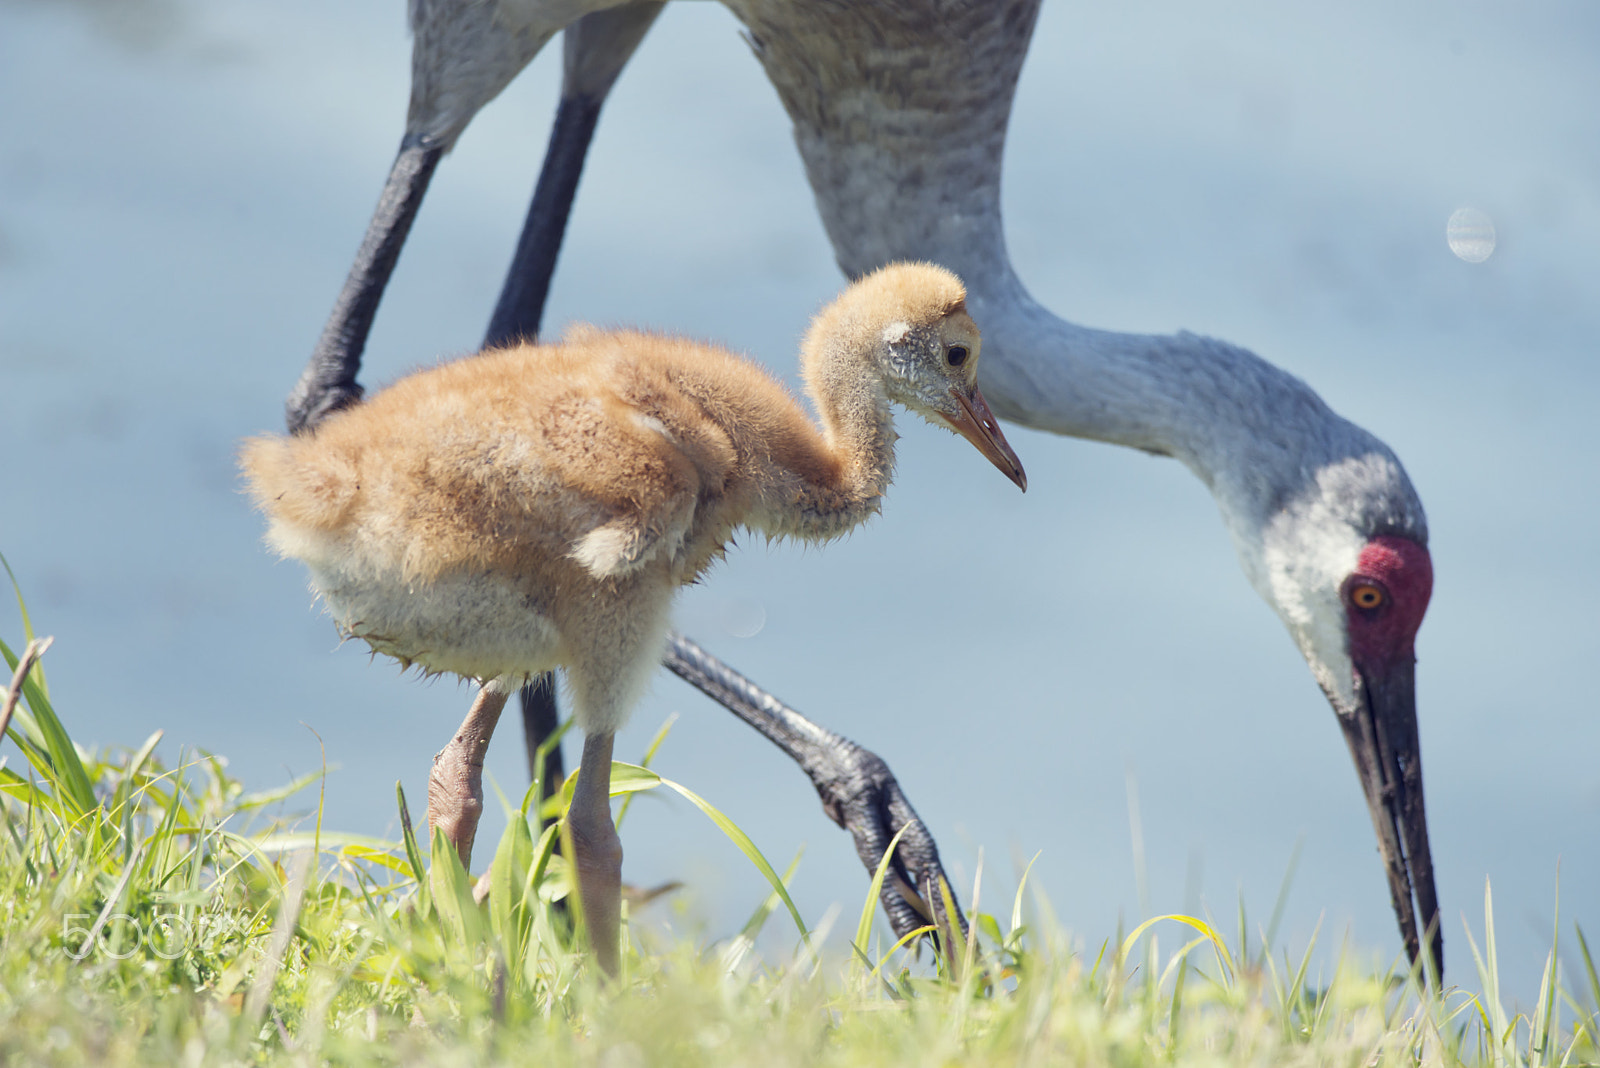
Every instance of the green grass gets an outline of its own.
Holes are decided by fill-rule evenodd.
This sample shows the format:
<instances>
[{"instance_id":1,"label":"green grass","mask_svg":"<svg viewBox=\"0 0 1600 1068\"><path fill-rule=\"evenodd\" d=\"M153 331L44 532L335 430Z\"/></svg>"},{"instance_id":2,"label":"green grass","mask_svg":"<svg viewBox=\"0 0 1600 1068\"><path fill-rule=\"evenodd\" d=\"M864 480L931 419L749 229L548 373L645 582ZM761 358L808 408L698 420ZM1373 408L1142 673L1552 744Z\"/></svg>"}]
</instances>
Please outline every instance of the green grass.
<instances>
[{"instance_id":1,"label":"green grass","mask_svg":"<svg viewBox=\"0 0 1600 1068\"><path fill-rule=\"evenodd\" d=\"M558 905L571 887L560 846L564 797L539 810L532 787L495 850L484 903L442 837L394 843L332 833L316 818L286 827L267 814L318 777L251 794L211 755L187 751L169 768L156 757L158 734L131 751L91 754L77 748L51 703L41 664L21 678L0 764L0 1062L24 1064L594 1064L606 1066L736 1064L1413 1065L1556 1066L1600 1063L1600 983L1581 930L1573 934L1587 972L1570 985L1555 969L1555 945L1531 1015L1508 1014L1499 991L1491 900L1472 946L1481 993L1424 994L1413 976L1380 972L1343 953L1332 978L1313 990L1306 979L1313 945L1294 958L1245 951L1244 918L1233 947L1205 920L1164 916L1083 953L1025 886L993 916L981 883L966 892L974 917L971 938L948 940L949 953L869 945L877 883L867 893L855 931L832 937L808 929L777 875L740 830L702 799L640 765L615 765L614 793L673 788L691 799L766 873L775 890L734 938L700 945L632 924L621 981L604 984L586 959L583 932ZM783 907L795 926L792 955L769 961L754 952L756 933ZM40 652L24 609L25 657ZM11 676L20 656L0 642Z\"/></svg>"}]
</instances>

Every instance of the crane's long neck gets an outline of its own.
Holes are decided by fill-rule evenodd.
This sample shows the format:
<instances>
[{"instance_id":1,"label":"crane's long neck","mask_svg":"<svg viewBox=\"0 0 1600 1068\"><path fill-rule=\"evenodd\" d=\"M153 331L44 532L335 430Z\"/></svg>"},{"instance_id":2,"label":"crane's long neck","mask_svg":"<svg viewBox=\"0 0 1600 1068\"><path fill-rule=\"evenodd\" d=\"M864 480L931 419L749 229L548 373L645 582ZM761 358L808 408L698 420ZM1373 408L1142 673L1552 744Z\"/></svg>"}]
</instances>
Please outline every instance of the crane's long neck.
<instances>
[{"instance_id":1,"label":"crane's long neck","mask_svg":"<svg viewBox=\"0 0 1600 1068\"><path fill-rule=\"evenodd\" d=\"M728 0L749 26L754 47L794 124L794 134L840 267L855 278L895 259L926 259L953 269L967 285L969 307L983 334L982 384L996 414L1034 427L1176 455L1203 468L1184 408L1193 406L1194 391L1149 356L1168 339L1109 334L1076 327L1045 310L1028 295L1012 268L1003 235L999 200L1001 164L1011 103L1040 0L1001 0L980 4L950 0L876 0L871 4L811 5L779 0Z\"/></svg>"},{"instance_id":2,"label":"crane's long neck","mask_svg":"<svg viewBox=\"0 0 1600 1068\"><path fill-rule=\"evenodd\" d=\"M1037 428L1172 455L1192 469L1212 490L1236 539L1254 543L1273 511L1300 492L1315 489L1306 479L1328 462L1388 449L1336 415L1301 381L1236 346L1188 334L1169 336L1122 334L1079 327L1049 312L1029 295L1013 271L1004 240L1000 208L1001 163L1011 102L1040 0L998 0L980 5L956 0L878 0L873 4L814 5L764 0L727 0L747 23L754 48L793 121L795 136L840 266L852 278L895 259L928 259L955 270L967 284L969 308L983 332L982 385L997 415Z\"/></svg>"}]
</instances>

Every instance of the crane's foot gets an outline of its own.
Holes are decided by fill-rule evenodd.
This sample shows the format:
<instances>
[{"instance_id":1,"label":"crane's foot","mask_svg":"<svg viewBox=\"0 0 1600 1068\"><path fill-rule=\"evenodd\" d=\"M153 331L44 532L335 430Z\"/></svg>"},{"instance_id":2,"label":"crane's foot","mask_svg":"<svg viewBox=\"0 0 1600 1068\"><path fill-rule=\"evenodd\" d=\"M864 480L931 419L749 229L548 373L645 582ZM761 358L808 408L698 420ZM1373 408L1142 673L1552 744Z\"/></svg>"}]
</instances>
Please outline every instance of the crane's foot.
<instances>
[{"instance_id":1,"label":"crane's foot","mask_svg":"<svg viewBox=\"0 0 1600 1068\"><path fill-rule=\"evenodd\" d=\"M935 843L885 762L879 756L811 721L679 633L670 632L665 666L768 738L801 767L817 790L826 814L853 836L858 854L869 873L875 873L890 841L905 827L881 891L881 901L897 936L902 937L931 923L939 931L964 936L967 925L958 905L947 911L941 885L948 885ZM950 902L957 900L951 887Z\"/></svg>"},{"instance_id":2,"label":"crane's foot","mask_svg":"<svg viewBox=\"0 0 1600 1068\"><path fill-rule=\"evenodd\" d=\"M939 857L937 845L887 765L878 755L838 736L818 746L804 767L818 793L827 816L852 835L859 858L870 872L875 872L891 841L904 830L886 874L879 898L898 938L931 923L941 935L964 935L967 924L958 904L951 916L941 885L949 886L949 903L955 904L955 888L949 885Z\"/></svg>"},{"instance_id":3,"label":"crane's foot","mask_svg":"<svg viewBox=\"0 0 1600 1068\"><path fill-rule=\"evenodd\" d=\"M483 811L482 775L484 758L496 724L508 697L508 690L492 680L481 689L467 716L449 744L435 756L429 779L427 817L429 826L441 829L456 848L463 865L469 869L476 831Z\"/></svg>"},{"instance_id":4,"label":"crane's foot","mask_svg":"<svg viewBox=\"0 0 1600 1068\"><path fill-rule=\"evenodd\" d=\"M619 969L619 949L622 847L611 815L609 785L614 736L606 732L586 736L573 800L567 817L574 850L573 863L578 879L579 899L595 958L606 975L615 978Z\"/></svg>"}]
</instances>

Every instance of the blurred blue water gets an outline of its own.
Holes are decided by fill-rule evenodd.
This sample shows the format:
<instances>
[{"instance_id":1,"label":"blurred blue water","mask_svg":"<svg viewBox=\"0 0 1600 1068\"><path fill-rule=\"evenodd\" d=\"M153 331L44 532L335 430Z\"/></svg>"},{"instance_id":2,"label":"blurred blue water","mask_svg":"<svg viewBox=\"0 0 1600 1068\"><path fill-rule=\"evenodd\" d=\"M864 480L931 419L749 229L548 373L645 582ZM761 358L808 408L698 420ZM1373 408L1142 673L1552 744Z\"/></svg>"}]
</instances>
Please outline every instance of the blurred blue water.
<instances>
[{"instance_id":1,"label":"blurred blue water","mask_svg":"<svg viewBox=\"0 0 1600 1068\"><path fill-rule=\"evenodd\" d=\"M1600 932L1600 721L1589 678L1596 660L1600 283L1600 10L1590 3L1286 6L1210 0L1201 5L1049 3L1020 87L1007 161L1007 232L1022 278L1056 312L1099 327L1208 332L1248 346L1309 380L1336 409L1384 437L1405 461L1428 507L1439 585L1417 649L1428 802L1453 980L1469 980L1462 914L1480 931L1483 880L1493 881L1507 984L1531 1001L1549 937L1558 862L1564 914ZM271 561L234 480L231 452L240 436L281 426L281 403L337 291L399 137L409 67L402 4L169 0L0 0L0 538L42 629L58 635L50 679L80 741L135 745L151 732L224 753L255 788L318 766L318 731L331 761L328 825L392 832L394 778L420 800L428 762L466 708L464 687L418 683L336 641L295 567ZM1026 498L947 436L907 424L899 477L882 518L826 552L748 544L680 606L681 626L786 699L886 756L967 884L982 851L988 907L1009 898L1017 858L1032 857L1057 913L1094 945L1140 911L1128 825L1128 770L1140 793L1151 908L1233 914L1239 892L1264 921L1298 835L1306 845L1281 937L1296 954L1320 920L1324 939L1394 954L1398 941L1360 792L1333 719L1278 622L1244 583L1205 489L1176 464L1081 442L1011 431L1031 478ZM676 4L651 34L609 104L576 210L548 319L648 324L731 342L787 374L808 315L840 286L778 103L720 5ZM552 50L477 120L439 174L380 314L369 352L369 386L475 344L486 322L544 143L559 66ZM852 849L776 751L666 675L618 743L633 757L668 713L682 712L658 766L726 808L779 863L808 842L795 896L812 920L866 889ZM630 881L689 880L692 924L725 937L762 896L759 878L688 805L645 800L623 829ZM1494 257L1472 266L1450 255L1444 224L1463 205L1487 211L1500 234ZM522 790L521 748L509 722L488 766L509 794ZM948 574L948 545L968 546L964 573Z\"/></svg>"}]
</instances>

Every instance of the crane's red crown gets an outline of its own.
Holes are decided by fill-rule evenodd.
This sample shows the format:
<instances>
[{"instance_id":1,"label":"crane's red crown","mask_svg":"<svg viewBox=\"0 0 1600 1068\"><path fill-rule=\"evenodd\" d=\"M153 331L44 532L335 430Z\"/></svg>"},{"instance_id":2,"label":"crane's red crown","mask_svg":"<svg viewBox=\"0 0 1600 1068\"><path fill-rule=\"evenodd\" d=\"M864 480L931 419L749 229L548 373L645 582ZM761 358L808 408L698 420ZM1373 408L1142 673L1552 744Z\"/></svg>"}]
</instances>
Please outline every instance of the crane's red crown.
<instances>
[{"instance_id":1,"label":"crane's red crown","mask_svg":"<svg viewBox=\"0 0 1600 1068\"><path fill-rule=\"evenodd\" d=\"M1430 600L1433 581L1431 558L1426 548L1410 538L1388 535L1373 537L1362 550L1355 568L1343 586L1351 655L1357 664L1386 664L1414 658L1414 640Z\"/></svg>"}]
</instances>

